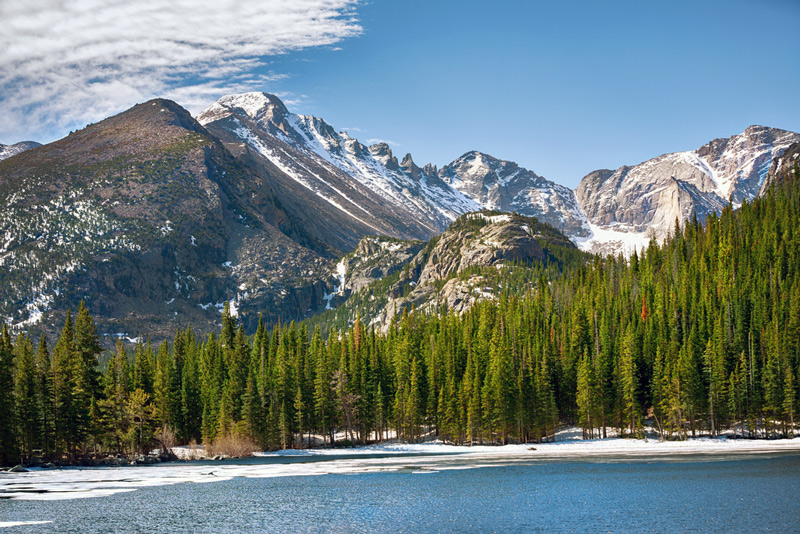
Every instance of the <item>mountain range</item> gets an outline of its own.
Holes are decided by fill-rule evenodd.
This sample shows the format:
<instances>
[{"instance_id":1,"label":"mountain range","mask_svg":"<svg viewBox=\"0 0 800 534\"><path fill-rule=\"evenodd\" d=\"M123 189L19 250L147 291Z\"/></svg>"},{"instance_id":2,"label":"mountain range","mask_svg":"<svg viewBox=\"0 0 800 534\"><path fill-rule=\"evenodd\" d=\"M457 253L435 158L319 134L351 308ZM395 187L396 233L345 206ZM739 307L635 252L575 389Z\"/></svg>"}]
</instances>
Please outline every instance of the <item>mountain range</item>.
<instances>
[{"instance_id":1,"label":"mountain range","mask_svg":"<svg viewBox=\"0 0 800 534\"><path fill-rule=\"evenodd\" d=\"M66 309L85 298L103 334L133 339L142 333L161 338L183 323L214 325L225 302L251 329L262 312L268 321L301 319L343 303L352 293L413 263L423 265L425 242L442 234L465 213L480 212L491 218L502 212L517 214L513 229L547 223L585 252L628 253L670 233L676 223L696 215L701 219L731 203L735 206L758 196L781 153L796 154L799 134L755 125L728 139L716 139L694 151L670 153L633 166L590 172L574 191L509 162L472 150L445 166L417 165L409 153L399 160L385 142L367 146L316 117L291 113L277 97L262 92L225 96L194 117L171 100L152 100L44 146L28 143L0 147L0 267L0 317L20 328L54 330ZM510 240L491 238L496 249L508 250L520 237L506 225L497 235L511 236ZM491 254L476 254L469 247L452 245L460 256L477 256L492 266ZM420 280L406 276L410 294L422 292ZM384 310L374 316L386 322L391 314ZM538 261L536 254L517 258L521 261ZM412 294L404 303L423 303Z\"/></svg>"}]
</instances>

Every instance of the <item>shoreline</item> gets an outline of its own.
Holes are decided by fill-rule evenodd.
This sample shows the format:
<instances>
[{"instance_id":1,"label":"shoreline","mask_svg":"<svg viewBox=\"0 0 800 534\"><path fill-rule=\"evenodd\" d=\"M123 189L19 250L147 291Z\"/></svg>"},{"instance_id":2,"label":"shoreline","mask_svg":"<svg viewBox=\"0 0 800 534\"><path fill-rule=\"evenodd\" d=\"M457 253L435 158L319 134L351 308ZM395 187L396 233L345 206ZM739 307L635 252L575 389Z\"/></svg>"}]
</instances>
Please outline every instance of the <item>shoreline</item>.
<instances>
[{"instance_id":1,"label":"shoreline","mask_svg":"<svg viewBox=\"0 0 800 534\"><path fill-rule=\"evenodd\" d=\"M307 449L257 453L254 458L229 459L224 461L205 460L164 462L150 465L90 467L67 467L59 469L34 468L24 473L3 473L0 477L0 499L31 500L56 500L103 497L150 487L165 486L182 483L214 483L239 478L268 478L387 473L427 474L446 471L533 464L548 462L634 462L731 461L787 454L800 455L800 438L767 440L728 439L724 438L698 438L677 442L615 438L592 440L567 440L551 443L496 446L457 446L440 443L408 444L392 443L345 449Z\"/></svg>"},{"instance_id":2,"label":"shoreline","mask_svg":"<svg viewBox=\"0 0 800 534\"><path fill-rule=\"evenodd\" d=\"M565 439L552 442L502 445L452 445L438 441L416 444L388 443L349 448L333 449L316 448L310 449L292 449L253 453L257 457L292 457L301 456L314 457L356 455L399 455L406 454L507 456L554 457L617 455L701 454L723 455L727 454L785 452L800 452L800 437L788 439L735 438L723 437L699 437L676 441L612 437L586 440L580 439Z\"/></svg>"},{"instance_id":3,"label":"shoreline","mask_svg":"<svg viewBox=\"0 0 800 534\"><path fill-rule=\"evenodd\" d=\"M651 437L638 438L613 436L605 438L582 439L580 428L569 427L558 432L553 442L499 445L474 444L470 445L457 445L435 440L418 443L405 443L394 440L352 447L316 447L267 451L255 451L249 456L206 455L204 446L175 446L170 449L173 457L167 458L154 454L104 458L59 464L45 463L0 467L0 476L6 477L18 473L56 471L64 469L100 469L115 468L119 469L149 466L189 465L201 462L230 462L252 458L308 457L322 460L326 457L352 457L415 455L476 455L492 457L516 456L558 458L604 456L633 456L697 454L715 455L780 452L800 452L800 436L792 438L752 438L724 435L716 437L705 436L676 440L662 440Z\"/></svg>"}]
</instances>

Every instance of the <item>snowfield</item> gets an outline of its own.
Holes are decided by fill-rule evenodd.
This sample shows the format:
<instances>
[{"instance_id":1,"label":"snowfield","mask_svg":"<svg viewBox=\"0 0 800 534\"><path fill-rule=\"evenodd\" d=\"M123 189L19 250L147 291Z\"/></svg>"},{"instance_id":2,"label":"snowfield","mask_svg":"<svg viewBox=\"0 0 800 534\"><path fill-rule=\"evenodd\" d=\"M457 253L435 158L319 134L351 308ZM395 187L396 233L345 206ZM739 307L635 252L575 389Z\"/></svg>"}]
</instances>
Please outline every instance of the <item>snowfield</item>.
<instances>
[{"instance_id":1,"label":"snowfield","mask_svg":"<svg viewBox=\"0 0 800 534\"><path fill-rule=\"evenodd\" d=\"M800 453L800 439L762 440L703 438L667 442L618 438L581 440L579 429L572 428L560 433L559 437L566 439L552 443L497 446L456 446L439 443L409 444L390 443L350 449L325 449L291 450L257 454L257 458L240 460L184 462L136 466L92 468L34 469L26 473L0 473L0 498L32 500L53 500L98 497L133 491L140 488L185 483L207 483L229 480L235 477L264 478L385 472L434 473L439 471L482 468L551 461L621 462L642 460L683 461L738 459L761 454ZM288 456L306 456L309 461L301 462L283 460Z\"/></svg>"}]
</instances>

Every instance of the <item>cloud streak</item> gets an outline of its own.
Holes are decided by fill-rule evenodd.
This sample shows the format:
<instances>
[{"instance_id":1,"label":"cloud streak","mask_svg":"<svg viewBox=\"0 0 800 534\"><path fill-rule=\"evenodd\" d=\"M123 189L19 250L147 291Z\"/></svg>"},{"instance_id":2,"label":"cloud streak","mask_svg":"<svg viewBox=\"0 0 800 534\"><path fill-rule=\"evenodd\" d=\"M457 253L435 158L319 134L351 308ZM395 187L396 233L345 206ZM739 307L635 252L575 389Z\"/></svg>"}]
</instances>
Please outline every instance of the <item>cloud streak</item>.
<instances>
[{"instance_id":1,"label":"cloud streak","mask_svg":"<svg viewBox=\"0 0 800 534\"><path fill-rule=\"evenodd\" d=\"M0 5L0 103L0 139L19 141L22 137L43 139L74 126L80 126L120 111L137 102L156 96L171 98L190 108L199 108L224 93L247 91L285 77L284 73L269 72L267 58L297 50L336 43L361 33L355 10L358 0L174 0L167 2L153 0L1 0Z\"/></svg>"}]
</instances>

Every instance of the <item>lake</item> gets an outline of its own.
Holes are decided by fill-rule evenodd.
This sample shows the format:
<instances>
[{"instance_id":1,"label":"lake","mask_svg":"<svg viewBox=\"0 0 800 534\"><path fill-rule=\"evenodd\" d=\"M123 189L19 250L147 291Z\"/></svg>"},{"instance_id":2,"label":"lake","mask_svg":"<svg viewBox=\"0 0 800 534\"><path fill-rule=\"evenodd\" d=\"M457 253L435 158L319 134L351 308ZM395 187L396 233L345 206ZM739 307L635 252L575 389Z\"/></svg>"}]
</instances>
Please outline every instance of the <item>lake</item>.
<instances>
[{"instance_id":1,"label":"lake","mask_svg":"<svg viewBox=\"0 0 800 534\"><path fill-rule=\"evenodd\" d=\"M34 473L30 485L5 484L6 498L12 490L45 500L0 499L0 522L45 521L49 523L5 528L2 532L159 532L180 533L217 532L565 532L632 532L699 531L707 532L800 531L800 453L782 453L723 455L710 454L633 457L610 454L573 459L457 454L274 456L248 459L100 469L65 469L57 473ZM49 498L61 490L72 492L69 499Z\"/></svg>"}]
</instances>

